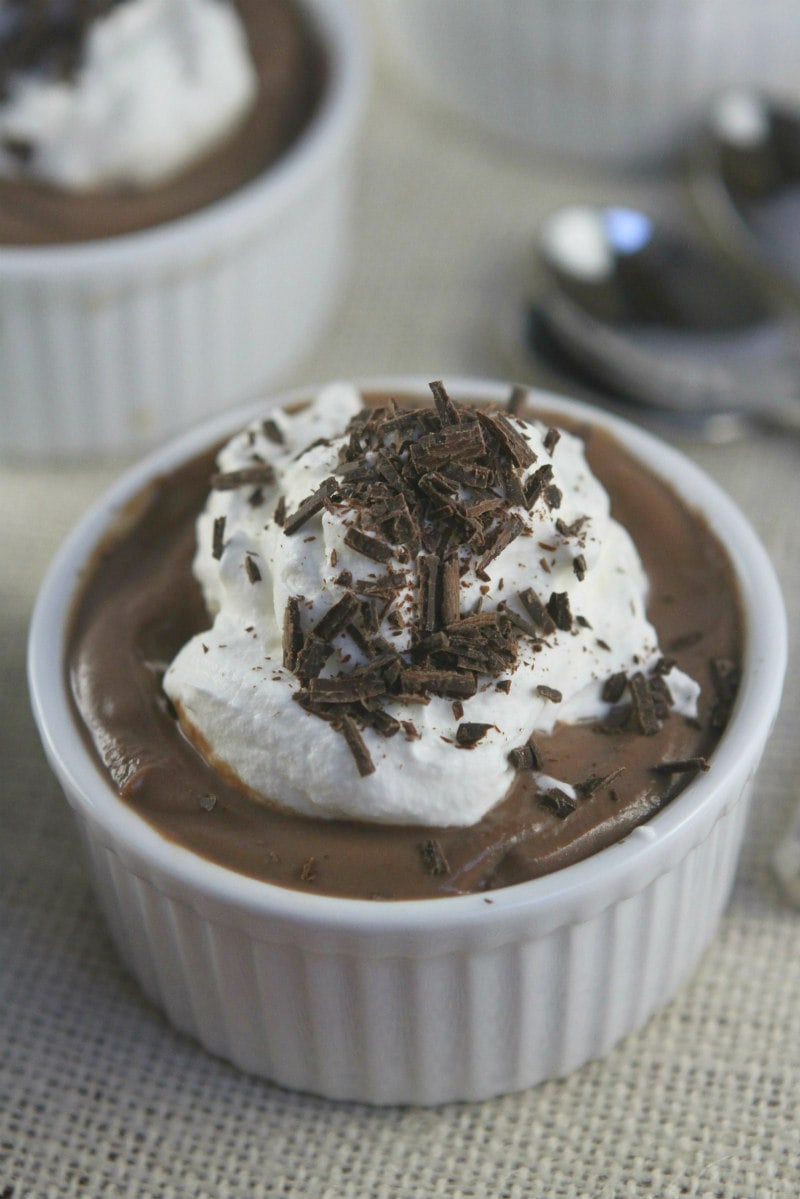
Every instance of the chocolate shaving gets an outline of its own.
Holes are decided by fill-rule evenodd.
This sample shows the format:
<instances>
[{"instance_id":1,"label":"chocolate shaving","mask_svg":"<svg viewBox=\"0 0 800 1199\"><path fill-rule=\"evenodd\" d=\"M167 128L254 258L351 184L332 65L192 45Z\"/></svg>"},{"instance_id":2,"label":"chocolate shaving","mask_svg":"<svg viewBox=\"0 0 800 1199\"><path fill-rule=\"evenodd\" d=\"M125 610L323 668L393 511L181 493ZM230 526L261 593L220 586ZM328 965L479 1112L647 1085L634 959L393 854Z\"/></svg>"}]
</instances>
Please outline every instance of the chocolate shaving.
<instances>
[{"instance_id":1,"label":"chocolate shaving","mask_svg":"<svg viewBox=\"0 0 800 1199\"><path fill-rule=\"evenodd\" d=\"M561 691L543 684L539 684L536 689L538 694L542 697L554 703L560 703L563 699L563 695Z\"/></svg>"},{"instance_id":2,"label":"chocolate shaving","mask_svg":"<svg viewBox=\"0 0 800 1199\"><path fill-rule=\"evenodd\" d=\"M295 670L297 657L302 647L304 641L302 630L299 601L296 597L290 597L284 610L282 647L283 651L283 664L290 672Z\"/></svg>"},{"instance_id":3,"label":"chocolate shaving","mask_svg":"<svg viewBox=\"0 0 800 1199\"><path fill-rule=\"evenodd\" d=\"M446 391L442 381L433 381L429 385L434 398L434 403L442 425L454 424L459 422L460 418L458 411Z\"/></svg>"},{"instance_id":4,"label":"chocolate shaving","mask_svg":"<svg viewBox=\"0 0 800 1199\"><path fill-rule=\"evenodd\" d=\"M531 621L508 608L504 608L503 610L508 619L510 625L521 632L527 637L532 639L537 645L541 645L541 640L540 633Z\"/></svg>"},{"instance_id":5,"label":"chocolate shaving","mask_svg":"<svg viewBox=\"0 0 800 1199\"><path fill-rule=\"evenodd\" d=\"M588 516L580 516L568 526L560 517L556 521L556 530L565 538L578 537L588 519Z\"/></svg>"},{"instance_id":6,"label":"chocolate shaving","mask_svg":"<svg viewBox=\"0 0 800 1199\"><path fill-rule=\"evenodd\" d=\"M358 648L364 655L369 656L372 651L372 644L368 637L355 621L347 626L346 632Z\"/></svg>"},{"instance_id":7,"label":"chocolate shaving","mask_svg":"<svg viewBox=\"0 0 800 1199\"><path fill-rule=\"evenodd\" d=\"M330 704L355 703L385 695L386 689L383 679L365 675L357 675L352 673L323 678L315 677L310 679L308 689L311 699L316 702Z\"/></svg>"},{"instance_id":8,"label":"chocolate shaving","mask_svg":"<svg viewBox=\"0 0 800 1199\"><path fill-rule=\"evenodd\" d=\"M707 772L709 768L709 763L705 757L698 756L684 759L660 762L652 766L651 771L661 774Z\"/></svg>"},{"instance_id":9,"label":"chocolate shaving","mask_svg":"<svg viewBox=\"0 0 800 1199\"><path fill-rule=\"evenodd\" d=\"M553 788L543 792L539 799L539 804L550 811L560 819L565 819L577 809L577 802L560 789Z\"/></svg>"},{"instance_id":10,"label":"chocolate shaving","mask_svg":"<svg viewBox=\"0 0 800 1199\"><path fill-rule=\"evenodd\" d=\"M383 433L396 435L402 440L405 435L412 435L416 430L431 414L422 415L417 409L412 411L405 412L385 420L382 426ZM435 421L430 421L427 427L433 427ZM359 419L357 414L354 421Z\"/></svg>"},{"instance_id":11,"label":"chocolate shaving","mask_svg":"<svg viewBox=\"0 0 800 1199\"><path fill-rule=\"evenodd\" d=\"M305 681L316 677L324 667L333 652L333 646L330 642L322 641L311 634L305 641L299 653L297 654L293 670L297 677Z\"/></svg>"},{"instance_id":12,"label":"chocolate shaving","mask_svg":"<svg viewBox=\"0 0 800 1199\"><path fill-rule=\"evenodd\" d=\"M460 613L460 574L458 557L454 555L446 559L442 566L441 579L441 622L446 626L458 621Z\"/></svg>"},{"instance_id":13,"label":"chocolate shaving","mask_svg":"<svg viewBox=\"0 0 800 1199\"><path fill-rule=\"evenodd\" d=\"M544 447L551 456L557 444L561 437L560 431L556 428L551 426L548 429L544 439Z\"/></svg>"},{"instance_id":14,"label":"chocolate shaving","mask_svg":"<svg viewBox=\"0 0 800 1199\"><path fill-rule=\"evenodd\" d=\"M527 508L527 503L523 484L518 472L510 462L502 463L501 472L502 480L508 502L514 505Z\"/></svg>"},{"instance_id":15,"label":"chocolate shaving","mask_svg":"<svg viewBox=\"0 0 800 1199\"><path fill-rule=\"evenodd\" d=\"M333 493L336 487L336 480L331 476L323 481L314 493L304 500L293 515L286 517L283 528L286 535L291 535L299 529L310 519L320 512L329 496Z\"/></svg>"},{"instance_id":16,"label":"chocolate shaving","mask_svg":"<svg viewBox=\"0 0 800 1199\"><path fill-rule=\"evenodd\" d=\"M570 607L569 594L565 592L552 592L548 601L547 610L557 628L563 631L570 631L572 627L572 616Z\"/></svg>"},{"instance_id":17,"label":"chocolate shaving","mask_svg":"<svg viewBox=\"0 0 800 1199\"><path fill-rule=\"evenodd\" d=\"M236 489L245 486L272 484L275 480L274 469L268 463L261 463L253 466L227 472L215 473L211 479L211 488L219 491Z\"/></svg>"},{"instance_id":18,"label":"chocolate shaving","mask_svg":"<svg viewBox=\"0 0 800 1199\"><path fill-rule=\"evenodd\" d=\"M374 602L371 598L367 598L361 601L359 616L365 630L369 633L374 635L378 633L379 625L377 610Z\"/></svg>"},{"instance_id":19,"label":"chocolate shaving","mask_svg":"<svg viewBox=\"0 0 800 1199\"><path fill-rule=\"evenodd\" d=\"M245 557L245 567L248 578L252 585L260 581L262 577L261 572L254 558L248 553Z\"/></svg>"},{"instance_id":20,"label":"chocolate shaving","mask_svg":"<svg viewBox=\"0 0 800 1199\"><path fill-rule=\"evenodd\" d=\"M545 464L540 467L524 482L523 489L525 506L530 510L543 494L546 486L551 483L553 475L553 467L549 464Z\"/></svg>"},{"instance_id":21,"label":"chocolate shaving","mask_svg":"<svg viewBox=\"0 0 800 1199\"><path fill-rule=\"evenodd\" d=\"M337 722L335 727L342 733L353 757L360 776L365 777L376 770L370 754L351 716L345 715Z\"/></svg>"},{"instance_id":22,"label":"chocolate shaving","mask_svg":"<svg viewBox=\"0 0 800 1199\"><path fill-rule=\"evenodd\" d=\"M613 704L618 703L624 693L627 683L627 677L624 671L620 671L613 674L606 679L601 690L601 697L603 701Z\"/></svg>"},{"instance_id":23,"label":"chocolate shaving","mask_svg":"<svg viewBox=\"0 0 800 1199\"><path fill-rule=\"evenodd\" d=\"M220 560L224 551L224 538L226 522L226 517L223 515L214 519L213 528L212 557L216 560Z\"/></svg>"},{"instance_id":24,"label":"chocolate shaving","mask_svg":"<svg viewBox=\"0 0 800 1199\"><path fill-rule=\"evenodd\" d=\"M374 705L374 701L364 701L355 706L353 710L360 721L376 730L381 735L388 738L397 734L401 728L401 722L387 713L381 708Z\"/></svg>"},{"instance_id":25,"label":"chocolate shaving","mask_svg":"<svg viewBox=\"0 0 800 1199\"><path fill-rule=\"evenodd\" d=\"M286 514L286 500L284 495L281 495L278 500L273 515L273 519L276 525L283 526L285 522Z\"/></svg>"},{"instance_id":26,"label":"chocolate shaving","mask_svg":"<svg viewBox=\"0 0 800 1199\"><path fill-rule=\"evenodd\" d=\"M273 443L281 445L285 444L285 439L283 434L276 421L272 418L265 418L262 422L261 427L263 434Z\"/></svg>"},{"instance_id":27,"label":"chocolate shaving","mask_svg":"<svg viewBox=\"0 0 800 1199\"><path fill-rule=\"evenodd\" d=\"M583 554L578 554L573 560L573 570L578 580L582 582L585 577L587 568L585 558Z\"/></svg>"},{"instance_id":28,"label":"chocolate shaving","mask_svg":"<svg viewBox=\"0 0 800 1199\"><path fill-rule=\"evenodd\" d=\"M545 636L550 635L556 631L556 625L548 610L530 587L519 593L519 598L533 623Z\"/></svg>"},{"instance_id":29,"label":"chocolate shaving","mask_svg":"<svg viewBox=\"0 0 800 1199\"><path fill-rule=\"evenodd\" d=\"M356 594L373 597L387 597L395 595L405 582L405 576L399 572L390 572L372 579L357 579L353 581L350 572L342 572L339 579L346 575L350 581L347 585L352 587Z\"/></svg>"},{"instance_id":30,"label":"chocolate shaving","mask_svg":"<svg viewBox=\"0 0 800 1199\"><path fill-rule=\"evenodd\" d=\"M472 522L477 518L491 512L496 512L504 506L504 500L497 496L493 496L488 498L478 500L474 503L459 507L459 511L462 512L467 521Z\"/></svg>"},{"instance_id":31,"label":"chocolate shaving","mask_svg":"<svg viewBox=\"0 0 800 1199\"><path fill-rule=\"evenodd\" d=\"M380 539L368 535L352 526L347 532L344 539L345 543L357 552L375 561L382 563L388 562L393 556L392 547Z\"/></svg>"},{"instance_id":32,"label":"chocolate shaving","mask_svg":"<svg viewBox=\"0 0 800 1199\"><path fill-rule=\"evenodd\" d=\"M528 396L528 389L521 385L515 385L512 389L506 403L506 412L511 416L518 417L524 409L526 405Z\"/></svg>"},{"instance_id":33,"label":"chocolate shaving","mask_svg":"<svg viewBox=\"0 0 800 1199\"><path fill-rule=\"evenodd\" d=\"M417 668L401 669L400 678L401 690L406 696L415 695L424 695L430 693L451 698L467 699L473 697L478 687L473 673Z\"/></svg>"},{"instance_id":34,"label":"chocolate shaving","mask_svg":"<svg viewBox=\"0 0 800 1199\"><path fill-rule=\"evenodd\" d=\"M653 735L658 732L661 727L652 695L646 679L642 672L637 672L628 679L628 685L633 701L633 714L638 731L647 736Z\"/></svg>"},{"instance_id":35,"label":"chocolate shaving","mask_svg":"<svg viewBox=\"0 0 800 1199\"><path fill-rule=\"evenodd\" d=\"M526 440L522 435L502 413L488 413L484 417L489 421L508 455L516 466L523 470L533 465L536 460L536 455Z\"/></svg>"},{"instance_id":36,"label":"chocolate shaving","mask_svg":"<svg viewBox=\"0 0 800 1199\"><path fill-rule=\"evenodd\" d=\"M330 641L338 635L351 621L355 613L360 607L359 601L353 593L346 592L325 614L313 629L313 635L324 641Z\"/></svg>"},{"instance_id":37,"label":"chocolate shaving","mask_svg":"<svg viewBox=\"0 0 800 1199\"><path fill-rule=\"evenodd\" d=\"M542 768L541 756L531 735L525 745L511 750L508 756L511 765L517 770L538 770Z\"/></svg>"},{"instance_id":38,"label":"chocolate shaving","mask_svg":"<svg viewBox=\"0 0 800 1199\"><path fill-rule=\"evenodd\" d=\"M431 838L420 843L418 847L424 868L431 875L438 876L450 874L450 867L439 841Z\"/></svg>"},{"instance_id":39,"label":"chocolate shaving","mask_svg":"<svg viewBox=\"0 0 800 1199\"><path fill-rule=\"evenodd\" d=\"M388 681L392 683L396 680L400 666L400 659L398 653L388 646L384 651L377 654L364 665L357 668L356 674L360 676L374 673L379 670L383 672L384 677L389 676ZM370 650L373 651L373 645L370 645ZM392 668L397 667L397 672Z\"/></svg>"},{"instance_id":40,"label":"chocolate shaving","mask_svg":"<svg viewBox=\"0 0 800 1199\"><path fill-rule=\"evenodd\" d=\"M667 718L673 702L673 698L668 685L662 675L655 673L648 679L648 687L654 706L657 718L661 721Z\"/></svg>"},{"instance_id":41,"label":"chocolate shaving","mask_svg":"<svg viewBox=\"0 0 800 1199\"><path fill-rule=\"evenodd\" d=\"M382 453L377 458L375 464L375 468L384 481L390 485L395 491L402 492L404 486L404 482L400 471L386 454Z\"/></svg>"},{"instance_id":42,"label":"chocolate shaving","mask_svg":"<svg viewBox=\"0 0 800 1199\"><path fill-rule=\"evenodd\" d=\"M544 488L544 497L546 502L550 509L556 509L560 508L563 497L561 490L554 484L550 484Z\"/></svg>"},{"instance_id":43,"label":"chocolate shaving","mask_svg":"<svg viewBox=\"0 0 800 1199\"><path fill-rule=\"evenodd\" d=\"M417 601L417 623L421 631L431 633L436 627L437 605L437 585L439 576L440 560L436 554L423 554L418 558L417 569L418 590Z\"/></svg>"},{"instance_id":44,"label":"chocolate shaving","mask_svg":"<svg viewBox=\"0 0 800 1199\"><path fill-rule=\"evenodd\" d=\"M450 426L440 433L431 433L420 438L411 448L412 460L419 470L423 470L451 460L464 461L480 457L486 453L486 447L480 424L474 420Z\"/></svg>"},{"instance_id":45,"label":"chocolate shaving","mask_svg":"<svg viewBox=\"0 0 800 1199\"><path fill-rule=\"evenodd\" d=\"M496 527L494 532L487 540L487 546L475 569L479 577L489 564L503 552L513 540L520 535L524 527L521 521L516 516L512 516L508 521Z\"/></svg>"},{"instance_id":46,"label":"chocolate shaving","mask_svg":"<svg viewBox=\"0 0 800 1199\"><path fill-rule=\"evenodd\" d=\"M459 725L456 732L456 741L457 745L463 748L472 748L483 738L490 728L496 727L494 725L485 723L462 721Z\"/></svg>"},{"instance_id":47,"label":"chocolate shaving","mask_svg":"<svg viewBox=\"0 0 800 1199\"><path fill-rule=\"evenodd\" d=\"M471 462L463 462L454 461L447 463L446 477L449 482L459 483L471 488L481 491L490 487L493 481L494 474L491 469Z\"/></svg>"}]
</instances>

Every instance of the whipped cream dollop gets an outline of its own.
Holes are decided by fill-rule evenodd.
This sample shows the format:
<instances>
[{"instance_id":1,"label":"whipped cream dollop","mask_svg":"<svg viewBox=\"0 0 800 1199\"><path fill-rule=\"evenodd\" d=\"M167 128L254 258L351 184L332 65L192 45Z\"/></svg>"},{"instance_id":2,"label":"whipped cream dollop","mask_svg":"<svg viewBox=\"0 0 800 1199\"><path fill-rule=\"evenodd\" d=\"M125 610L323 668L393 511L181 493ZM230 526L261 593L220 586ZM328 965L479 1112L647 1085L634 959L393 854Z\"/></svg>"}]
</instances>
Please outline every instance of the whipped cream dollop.
<instances>
[{"instance_id":1,"label":"whipped cream dollop","mask_svg":"<svg viewBox=\"0 0 800 1199\"><path fill-rule=\"evenodd\" d=\"M646 618L647 580L631 537L610 515L609 496L590 470L579 438L506 413L478 419L468 407L453 408L444 391L421 421L385 409L364 424L362 396L350 385L334 384L297 412L277 411L236 435L218 455L219 473L197 527L198 546L193 566L214 625L188 642L165 672L164 685L186 732L208 759L257 798L312 816L431 826L473 825L506 794L533 734L550 732L556 723L607 719L626 686L686 715L695 716L699 686L661 657L656 632Z\"/></svg>"},{"instance_id":2,"label":"whipped cream dollop","mask_svg":"<svg viewBox=\"0 0 800 1199\"><path fill-rule=\"evenodd\" d=\"M71 36L82 38L76 66L62 78L45 69L50 51L45 40L39 62L11 61L4 74L5 95L0 106L0 174L8 178L27 177L72 191L118 186L148 188L165 181L219 143L240 122L256 98L257 79L240 17L229 0L121 0ZM11 4L2 15L0 33L14 45L15 23L33 18Z\"/></svg>"}]
</instances>

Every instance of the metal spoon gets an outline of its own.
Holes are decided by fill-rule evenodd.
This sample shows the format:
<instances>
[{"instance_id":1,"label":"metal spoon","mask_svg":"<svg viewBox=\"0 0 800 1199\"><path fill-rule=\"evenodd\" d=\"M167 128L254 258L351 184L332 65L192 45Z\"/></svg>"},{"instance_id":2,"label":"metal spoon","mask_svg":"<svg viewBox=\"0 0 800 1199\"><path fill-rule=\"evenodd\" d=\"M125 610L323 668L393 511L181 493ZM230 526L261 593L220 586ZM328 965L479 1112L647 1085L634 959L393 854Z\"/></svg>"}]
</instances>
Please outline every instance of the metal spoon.
<instances>
[{"instance_id":1,"label":"metal spoon","mask_svg":"<svg viewBox=\"0 0 800 1199\"><path fill-rule=\"evenodd\" d=\"M795 305L800 304L800 110L773 100L756 88L737 87L720 93L710 106L705 127L697 141L689 165L689 195L709 236L733 259L757 276L761 284Z\"/></svg>"},{"instance_id":2,"label":"metal spoon","mask_svg":"<svg viewBox=\"0 0 800 1199\"><path fill-rule=\"evenodd\" d=\"M692 422L724 416L800 431L800 323L778 313L747 280L683 235L663 227L645 213L631 208L574 206L560 209L545 220L539 235L539 258L548 284L530 316L528 344L552 362L554 357L599 390Z\"/></svg>"}]
</instances>

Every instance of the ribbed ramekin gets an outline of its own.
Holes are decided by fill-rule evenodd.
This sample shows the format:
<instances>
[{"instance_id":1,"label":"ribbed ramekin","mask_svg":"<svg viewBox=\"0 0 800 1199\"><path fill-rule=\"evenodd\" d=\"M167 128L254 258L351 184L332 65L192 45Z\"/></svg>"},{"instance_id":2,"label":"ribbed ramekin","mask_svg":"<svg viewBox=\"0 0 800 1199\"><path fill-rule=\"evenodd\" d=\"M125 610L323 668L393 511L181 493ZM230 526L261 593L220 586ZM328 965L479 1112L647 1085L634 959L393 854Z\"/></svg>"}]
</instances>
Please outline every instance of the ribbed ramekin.
<instances>
[{"instance_id":1,"label":"ribbed ramekin","mask_svg":"<svg viewBox=\"0 0 800 1199\"><path fill-rule=\"evenodd\" d=\"M296 142L258 178L197 213L136 233L78 244L0 249L0 457L73 458L104 454L128 454L157 443L196 420L254 396L294 362L322 328L339 295L348 265L354 148L366 106L367 54L363 30L348 0L298 0L319 39L326 64L326 83L318 109Z\"/></svg>"},{"instance_id":2,"label":"ribbed ramekin","mask_svg":"<svg viewBox=\"0 0 800 1199\"><path fill-rule=\"evenodd\" d=\"M409 71L440 98L492 131L532 147L596 161L648 161L671 151L712 94L730 83L762 84L796 93L800 27L795 0L761 0L756 13L750 0L373 0L385 20L388 36Z\"/></svg>"},{"instance_id":3,"label":"ribbed ramekin","mask_svg":"<svg viewBox=\"0 0 800 1199\"><path fill-rule=\"evenodd\" d=\"M253 880L207 861L163 838L120 799L86 748L69 704L64 661L71 606L93 552L125 504L155 475L161 475L265 410L266 404L218 417L161 449L125 475L76 527L56 557L38 597L30 631L29 678L34 710L48 758L76 815L98 896L120 953L147 993L178 1027L239 1067L293 1088L375 1103L426 1103L479 1099L559 1076L604 1053L669 1000L692 972L718 924L734 876L754 774L777 713L786 661L786 620L779 587L767 555L744 517L720 489L680 453L618 418L548 395L534 394L547 408L604 426L703 515L726 546L741 590L745 623L743 681L731 723L713 755L710 770L696 778L672 803L622 841L553 875L490 893L416 901L365 901L310 895ZM455 398L505 399L508 386L464 380L447 384ZM369 380L366 389L425 395L428 391L418 379Z\"/></svg>"}]
</instances>

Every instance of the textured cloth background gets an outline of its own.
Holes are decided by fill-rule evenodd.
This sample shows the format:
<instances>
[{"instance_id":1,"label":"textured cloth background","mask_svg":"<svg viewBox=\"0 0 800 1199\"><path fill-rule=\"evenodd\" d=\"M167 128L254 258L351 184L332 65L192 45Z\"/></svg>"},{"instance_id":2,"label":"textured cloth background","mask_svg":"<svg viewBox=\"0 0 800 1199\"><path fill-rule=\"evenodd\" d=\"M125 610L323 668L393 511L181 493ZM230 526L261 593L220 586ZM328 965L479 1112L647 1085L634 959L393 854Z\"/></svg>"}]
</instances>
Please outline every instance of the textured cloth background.
<instances>
[{"instance_id":1,"label":"textured cloth background","mask_svg":"<svg viewBox=\"0 0 800 1199\"><path fill-rule=\"evenodd\" d=\"M418 1199L432 1197L595 1199L695 1196L722 1199L796 1199L800 1189L800 914L784 904L772 879L769 858L797 797L799 688L796 676L800 577L800 446L794 439L755 434L727 446L680 444L734 495L763 535L786 587L793 647L784 706L757 783L754 813L732 904L698 974L669 1007L604 1061L518 1096L436 1110L366 1108L292 1094L237 1073L173 1031L121 968L96 910L66 806L43 758L27 706L23 647L31 604L47 562L69 526L114 477L119 467L0 470L1 603L0 794L0 1196L24 1199L76 1196L159 1199L308 1196L317 1199ZM559 201L627 196L663 204L677 203L665 182L606 180L514 152L485 139L411 93L386 69L380 71L360 165L359 239L350 287L333 328L287 381L294 383L371 373L523 375L524 362L513 350L513 291L523 275L537 221Z\"/></svg>"}]
</instances>

